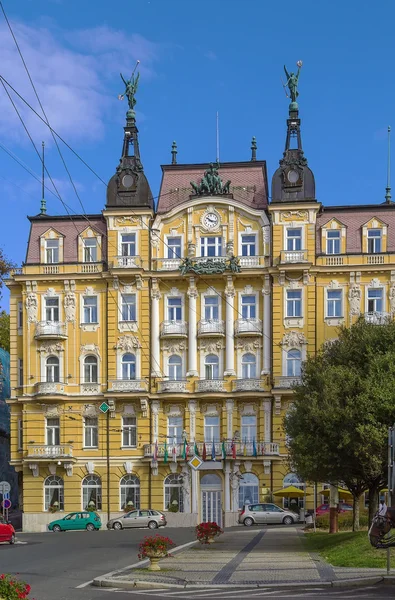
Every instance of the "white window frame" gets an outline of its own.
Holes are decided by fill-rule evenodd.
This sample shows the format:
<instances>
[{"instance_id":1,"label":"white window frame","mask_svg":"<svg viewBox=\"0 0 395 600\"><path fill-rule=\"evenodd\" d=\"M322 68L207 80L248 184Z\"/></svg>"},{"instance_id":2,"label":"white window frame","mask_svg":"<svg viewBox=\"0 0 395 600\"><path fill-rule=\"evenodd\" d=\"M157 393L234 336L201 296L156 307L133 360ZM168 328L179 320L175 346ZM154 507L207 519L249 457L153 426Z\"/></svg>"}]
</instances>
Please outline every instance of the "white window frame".
<instances>
[{"instance_id":1,"label":"white window frame","mask_svg":"<svg viewBox=\"0 0 395 600\"><path fill-rule=\"evenodd\" d=\"M61 261L60 250L61 252L60 243L60 239L58 238L43 238L45 239L44 250L44 263L47 264L59 264ZM49 254L49 250L51 250L51 254L52 256L57 249L57 259L58 260L48 260ZM54 245L53 249L48 247L48 242L56 242L57 244L57 248Z\"/></svg>"},{"instance_id":2,"label":"white window frame","mask_svg":"<svg viewBox=\"0 0 395 600\"><path fill-rule=\"evenodd\" d=\"M256 415L241 415L240 422L240 428L241 442L243 443L246 441L251 443L255 440L257 443L258 427L258 420ZM255 419L254 425L248 423L243 425L243 419ZM248 435L245 435L245 430L243 434L243 428L248 429ZM251 436L251 430L255 431L255 435Z\"/></svg>"},{"instance_id":3,"label":"white window frame","mask_svg":"<svg viewBox=\"0 0 395 600\"><path fill-rule=\"evenodd\" d=\"M97 355L90 353L83 356L82 367L82 379L83 383L99 383L100 378L99 371L99 360ZM96 360L96 364L90 363L86 364L86 359L93 358ZM96 366L96 380L91 378L92 372L94 370L94 366ZM86 376L86 366L89 366L90 376L88 379Z\"/></svg>"},{"instance_id":4,"label":"white window frame","mask_svg":"<svg viewBox=\"0 0 395 600\"><path fill-rule=\"evenodd\" d=\"M172 446L175 444L181 444L183 440L182 437L182 433L184 429L184 420L182 415L169 415L167 419L167 433L168 445ZM171 420L178 420L178 424L170 424Z\"/></svg>"},{"instance_id":5,"label":"white window frame","mask_svg":"<svg viewBox=\"0 0 395 600\"><path fill-rule=\"evenodd\" d=\"M164 504L164 511L169 511L168 507L170 504L172 497L172 489L177 489L179 493L177 493L179 500L178 509L180 513L184 513L184 493L182 483L181 475L176 473L174 474L171 473L165 477L163 482L164 490L163 500Z\"/></svg>"},{"instance_id":6,"label":"white window frame","mask_svg":"<svg viewBox=\"0 0 395 600\"><path fill-rule=\"evenodd\" d=\"M136 353L133 351L126 351L128 352L123 352L121 358L121 375L120 379L123 381L134 381L138 379L137 376L137 360ZM125 365L129 365L128 367L129 375L131 371L131 366L133 363L133 361L124 361L124 357L128 355L133 356L134 358L134 365L135 377L131 377L125 378L123 376L123 366Z\"/></svg>"},{"instance_id":7,"label":"white window frame","mask_svg":"<svg viewBox=\"0 0 395 600\"><path fill-rule=\"evenodd\" d=\"M81 324L84 325L98 325L99 323L99 313L100 315L99 308L99 296L95 294L83 294L82 296L81 309ZM97 320L95 321L85 321L85 299L87 299L88 298L95 298L96 300L96 312Z\"/></svg>"},{"instance_id":8,"label":"white window frame","mask_svg":"<svg viewBox=\"0 0 395 600\"><path fill-rule=\"evenodd\" d=\"M169 234L165 235L164 242L165 240L165 249L164 254L167 260L176 260L180 258L182 259L184 255L184 235L182 234L178 234L178 233L174 235ZM169 239L173 239L171 238L179 238L180 240L180 257L174 256L169 257L168 255L170 251L169 240Z\"/></svg>"},{"instance_id":9,"label":"white window frame","mask_svg":"<svg viewBox=\"0 0 395 600\"><path fill-rule=\"evenodd\" d=\"M83 498L88 494L84 494L84 490L95 490L96 504L96 510L101 512L102 508L102 482L101 477L95 474L89 474L82 479L81 486L81 500L82 512L87 512L87 506L89 505L91 494L90 492L88 498ZM90 485L84 485L85 480L86 481L90 482ZM85 504L85 499L88 501ZM91 484L93 480L95 483Z\"/></svg>"},{"instance_id":10,"label":"white window frame","mask_svg":"<svg viewBox=\"0 0 395 600\"><path fill-rule=\"evenodd\" d=\"M55 352L51 353L41 353L41 379L40 377L41 382L47 382L47 372L46 367L47 359L51 357L56 357L59 361L59 379L61 383L63 381L64 365L64 361L63 352Z\"/></svg>"},{"instance_id":11,"label":"white window frame","mask_svg":"<svg viewBox=\"0 0 395 600\"><path fill-rule=\"evenodd\" d=\"M135 348L131 351L126 351L118 349L117 352L117 380L123 380L123 372L122 363L123 365L122 359L125 354L132 354L135 356L135 360L136 380L141 380L141 348ZM133 381L135 380L130 380Z\"/></svg>"},{"instance_id":12,"label":"white window frame","mask_svg":"<svg viewBox=\"0 0 395 600\"><path fill-rule=\"evenodd\" d=\"M61 307L61 300L59 295L44 295L42 303L42 320L44 321L56 323L60 322L62 320ZM57 305L58 319L47 319L47 309L53 312L54 307L47 307L47 301L50 301L57 300Z\"/></svg>"},{"instance_id":13,"label":"white window frame","mask_svg":"<svg viewBox=\"0 0 395 600\"><path fill-rule=\"evenodd\" d=\"M284 250L290 252L300 252L305 249L304 248L304 227L301 225L297 225L293 226L289 225L285 227L284 234L285 232L284 246ZM300 239L301 248L297 249L293 248L288 249L288 241L292 239L293 240ZM301 234L300 233L300 238L293 237L291 238L288 237L288 232L292 230L300 230Z\"/></svg>"},{"instance_id":14,"label":"white window frame","mask_svg":"<svg viewBox=\"0 0 395 600\"><path fill-rule=\"evenodd\" d=\"M23 360L22 358L18 358L17 363L17 371L18 383L18 387L23 387L24 374L23 371Z\"/></svg>"},{"instance_id":15,"label":"white window frame","mask_svg":"<svg viewBox=\"0 0 395 600\"><path fill-rule=\"evenodd\" d=\"M137 417L133 415L127 414L122 416L122 448L137 448ZM135 423L128 423L124 422L128 419L133 419ZM129 438L127 441L131 443L125 443L125 437ZM134 443L132 443L133 434L132 433L134 430Z\"/></svg>"},{"instance_id":16,"label":"white window frame","mask_svg":"<svg viewBox=\"0 0 395 600\"><path fill-rule=\"evenodd\" d=\"M98 417L84 417L83 428L83 449L99 449L99 422ZM87 420L95 420L97 425L87 425ZM92 445L92 441L94 441L94 431L96 430L97 445ZM87 437L88 439L87 432L90 431L90 444L87 444Z\"/></svg>"},{"instance_id":17,"label":"white window frame","mask_svg":"<svg viewBox=\"0 0 395 600\"><path fill-rule=\"evenodd\" d=\"M58 500L55 500L59 506L58 511L64 511L64 483L63 478L55 475L51 475L46 477L43 484L44 494L44 511L48 511L54 494L50 492L53 490L57 490L58 494ZM50 482L57 483L54 485L50 485Z\"/></svg>"},{"instance_id":18,"label":"white window frame","mask_svg":"<svg viewBox=\"0 0 395 600\"><path fill-rule=\"evenodd\" d=\"M45 427L45 437L47 446L60 446L60 417L47 417ZM50 421L55 421L58 422L50 425Z\"/></svg>"},{"instance_id":19,"label":"white window frame","mask_svg":"<svg viewBox=\"0 0 395 600\"><path fill-rule=\"evenodd\" d=\"M22 335L23 331L23 303L24 302L20 301L17 304L17 321L18 335Z\"/></svg>"},{"instance_id":20,"label":"white window frame","mask_svg":"<svg viewBox=\"0 0 395 600\"><path fill-rule=\"evenodd\" d=\"M330 289L326 288L325 293L325 318L332 319L340 319L344 318L344 292L342 288L338 288ZM329 299L329 295L333 292L337 292L336 293L340 294L340 299L341 315L329 315L329 302L335 302Z\"/></svg>"},{"instance_id":21,"label":"white window frame","mask_svg":"<svg viewBox=\"0 0 395 600\"><path fill-rule=\"evenodd\" d=\"M165 320L170 321L174 321L179 322L184 320L184 296L181 294L177 295L173 295L167 294L165 297L165 307L166 312L165 314L166 316ZM180 319L171 319L170 316L170 308L180 308L181 310L181 315ZM180 300L180 307L170 307L168 302L175 299Z\"/></svg>"},{"instance_id":22,"label":"white window frame","mask_svg":"<svg viewBox=\"0 0 395 600\"><path fill-rule=\"evenodd\" d=\"M127 506L128 500L129 495L128 490L133 490L133 494L134 500L132 500L133 504L133 508L130 508L130 511L140 509L140 480L136 475L132 474L128 474L123 476L120 480L120 510L124 510Z\"/></svg>"},{"instance_id":23,"label":"white window frame","mask_svg":"<svg viewBox=\"0 0 395 600\"><path fill-rule=\"evenodd\" d=\"M168 375L170 381L181 381L185 378L184 373L184 365L183 356L174 352L167 357L167 377ZM179 367L180 375L182 376L175 378L171 377L171 367L172 367L175 366ZM172 357L176 357L180 359L180 364L176 365L172 365L171 366L170 361Z\"/></svg>"},{"instance_id":24,"label":"white window frame","mask_svg":"<svg viewBox=\"0 0 395 600\"><path fill-rule=\"evenodd\" d=\"M325 232L326 246L325 251L326 255L331 256L335 256L341 254L342 246L342 230L340 229L326 229ZM334 242L338 241L339 245L339 251L337 252L329 252L329 244L330 242ZM338 235L337 240L335 239L337 238L329 238L328 235L330 233L335 233Z\"/></svg>"},{"instance_id":25,"label":"white window frame","mask_svg":"<svg viewBox=\"0 0 395 600\"><path fill-rule=\"evenodd\" d=\"M94 263L98 262L98 238L95 236L91 237L82 237L83 253L83 263ZM94 260L92 260L91 253L91 248L94 248ZM87 241L92 242L93 240L94 244L87 246L86 243ZM87 259L88 256L88 261Z\"/></svg>"},{"instance_id":26,"label":"white window frame","mask_svg":"<svg viewBox=\"0 0 395 600\"><path fill-rule=\"evenodd\" d=\"M203 320L208 320L206 317L205 313L206 305L206 297L215 297L217 298L218 308L218 317L213 319L221 320L222 318L222 299L220 295L215 291L210 292L210 291L206 292L201 295L202 316Z\"/></svg>"},{"instance_id":27,"label":"white window frame","mask_svg":"<svg viewBox=\"0 0 395 600\"><path fill-rule=\"evenodd\" d=\"M286 353L286 363L285 368L287 377L293 377L295 378L300 377L303 360L303 353L301 349L299 348L289 348ZM295 363L299 362L299 373L291 373L290 375L288 368L289 364L291 364L291 360L293 365L295 365ZM290 358L292 352L298 352L300 356L300 360L299 360L295 357ZM295 371L294 367L292 370Z\"/></svg>"},{"instance_id":28,"label":"white window frame","mask_svg":"<svg viewBox=\"0 0 395 600\"><path fill-rule=\"evenodd\" d=\"M386 297L385 290L384 286L377 286L373 287L367 287L366 290L366 298L365 300L366 304L366 308L365 312L368 313L384 313L386 309ZM382 310L380 311L375 310L370 312L369 307L369 292L372 291L378 291L376 290L381 290Z\"/></svg>"},{"instance_id":29,"label":"white window frame","mask_svg":"<svg viewBox=\"0 0 395 600\"><path fill-rule=\"evenodd\" d=\"M199 249L198 249L200 257L208 258L212 258L223 257L224 239L222 235L205 235L200 237L199 242ZM213 256L209 256L207 253L209 245L207 241L210 237L215 239L214 249L215 247L215 253ZM205 250L203 255L202 250Z\"/></svg>"},{"instance_id":30,"label":"white window frame","mask_svg":"<svg viewBox=\"0 0 395 600\"><path fill-rule=\"evenodd\" d=\"M135 254L125 255L125 257L129 256L131 257L136 256L134 257L139 256L139 241L138 230L136 229L132 229L128 230L124 230L119 232L118 235L118 256L120 257L124 256L122 253L122 246L123 244L122 237L127 235L134 236ZM128 243L131 244L131 242Z\"/></svg>"},{"instance_id":31,"label":"white window frame","mask_svg":"<svg viewBox=\"0 0 395 600\"><path fill-rule=\"evenodd\" d=\"M383 232L382 228L374 227L367 229L367 253L370 254L378 254L383 253ZM379 250L373 249L374 250L369 250L369 242L372 241L375 248L377 240L379 243L380 248ZM370 236L369 234L373 232L379 232L379 236Z\"/></svg>"},{"instance_id":32,"label":"white window frame","mask_svg":"<svg viewBox=\"0 0 395 600\"><path fill-rule=\"evenodd\" d=\"M136 323L137 321L137 293L135 292L132 292L128 293L121 293L120 296L120 311L119 309L120 315L119 322L122 323ZM135 319L127 320L123 320L123 316L124 296L134 296L134 312ZM133 302L129 305L132 306Z\"/></svg>"},{"instance_id":33,"label":"white window frame","mask_svg":"<svg viewBox=\"0 0 395 600\"><path fill-rule=\"evenodd\" d=\"M204 415L204 421L203 425L204 429L204 442L207 444L212 444L214 437L214 443L219 443L221 440L221 422L220 415L210 414L208 415ZM206 419L213 419L211 418L217 419L217 424L208 424ZM216 431L218 434L218 440L215 436ZM207 449L208 453L211 450Z\"/></svg>"},{"instance_id":34,"label":"white window frame","mask_svg":"<svg viewBox=\"0 0 395 600\"><path fill-rule=\"evenodd\" d=\"M239 292L239 308L240 318L244 319L246 320L256 318L254 319L259 319L259 293L254 291L250 293L244 292L246 291L243 291ZM242 301L244 296L254 296L255 298L255 317L244 317L243 314L243 306L245 306Z\"/></svg>"},{"instance_id":35,"label":"white window frame","mask_svg":"<svg viewBox=\"0 0 395 600\"><path fill-rule=\"evenodd\" d=\"M221 361L219 355L212 352L210 352L204 355L204 379L207 380L213 380L213 381L222 379L220 375L221 375ZM218 374L217 372L218 377L207 377L207 372L208 372L206 367L211 367L211 372L215 371L213 370L212 366L217 367ZM219 362L215 363L206 364L207 359L210 355L217 358Z\"/></svg>"},{"instance_id":36,"label":"white window frame","mask_svg":"<svg viewBox=\"0 0 395 600\"><path fill-rule=\"evenodd\" d=\"M257 232L253 231L254 232L248 232L244 231L239 233L239 257L259 256L258 249L258 237ZM248 242L248 244L243 244L243 237L246 236L254 237L254 242ZM253 254L250 253L250 244L254 243L255 249L255 253ZM243 247L247 247L249 248L248 253L249 254L243 255Z\"/></svg>"},{"instance_id":37,"label":"white window frame","mask_svg":"<svg viewBox=\"0 0 395 600\"><path fill-rule=\"evenodd\" d=\"M59 356L54 354L50 354L46 356L45 357L44 361L45 367L45 377L43 381L50 383L60 383L62 380L61 365L61 361ZM51 367L51 371L54 372L55 370L56 365L49 365L48 366L47 361L52 358L56 358L58 362L58 371L59 375L58 377L58 381L54 380L56 378L51 376L51 377L50 381L48 378L48 367Z\"/></svg>"},{"instance_id":38,"label":"white window frame","mask_svg":"<svg viewBox=\"0 0 395 600\"><path fill-rule=\"evenodd\" d=\"M260 377L258 375L259 371L259 365L257 359L257 355L253 352L244 351L242 355L241 356L241 378L244 379L256 379ZM250 355L254 357L254 363L250 362L243 362L243 357L247 355ZM246 365L248 365L248 377L243 373L244 369L242 368ZM255 374L251 377L251 366L254 365Z\"/></svg>"},{"instance_id":39,"label":"white window frame","mask_svg":"<svg viewBox=\"0 0 395 600\"><path fill-rule=\"evenodd\" d=\"M303 289L299 288L286 288L285 293L285 318L290 319L299 319L303 318L304 314L303 305ZM292 293L294 292L299 292L301 297L300 296L301 314L299 315L289 315L288 312L288 293ZM297 300L293 300L294 303Z\"/></svg>"}]
</instances>

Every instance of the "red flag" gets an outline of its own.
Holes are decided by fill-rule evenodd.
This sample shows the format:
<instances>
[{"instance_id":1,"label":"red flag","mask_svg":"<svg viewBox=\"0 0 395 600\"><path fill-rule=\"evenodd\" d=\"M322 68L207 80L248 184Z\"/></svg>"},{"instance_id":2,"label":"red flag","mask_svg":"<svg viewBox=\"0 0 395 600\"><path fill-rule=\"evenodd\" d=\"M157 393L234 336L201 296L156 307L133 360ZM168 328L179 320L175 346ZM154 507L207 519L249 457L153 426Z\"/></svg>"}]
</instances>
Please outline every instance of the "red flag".
<instances>
[{"instance_id":1,"label":"red flag","mask_svg":"<svg viewBox=\"0 0 395 600\"><path fill-rule=\"evenodd\" d=\"M206 459L206 446L204 442L203 447L202 458L204 462Z\"/></svg>"},{"instance_id":2,"label":"red flag","mask_svg":"<svg viewBox=\"0 0 395 600\"><path fill-rule=\"evenodd\" d=\"M232 441L232 447L231 445L232 454L232 458L235 459L236 459L236 445L234 441Z\"/></svg>"}]
</instances>

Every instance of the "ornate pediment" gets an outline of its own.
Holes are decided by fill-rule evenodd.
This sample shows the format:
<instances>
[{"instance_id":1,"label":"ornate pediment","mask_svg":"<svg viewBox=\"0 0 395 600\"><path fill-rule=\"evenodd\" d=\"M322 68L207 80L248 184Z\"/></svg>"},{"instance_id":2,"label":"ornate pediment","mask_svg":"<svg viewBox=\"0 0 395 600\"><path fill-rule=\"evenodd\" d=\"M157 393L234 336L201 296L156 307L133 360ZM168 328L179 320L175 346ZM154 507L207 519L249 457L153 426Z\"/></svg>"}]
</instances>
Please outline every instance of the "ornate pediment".
<instances>
[{"instance_id":1,"label":"ornate pediment","mask_svg":"<svg viewBox=\"0 0 395 600\"><path fill-rule=\"evenodd\" d=\"M294 348L300 347L308 343L303 333L295 331L290 331L285 333L282 340L281 344L283 347Z\"/></svg>"},{"instance_id":2,"label":"ornate pediment","mask_svg":"<svg viewBox=\"0 0 395 600\"><path fill-rule=\"evenodd\" d=\"M114 347L115 349L120 350L126 352L135 350L139 348L141 348L141 344L139 340L135 336L129 335L125 335L120 337L117 343Z\"/></svg>"}]
</instances>

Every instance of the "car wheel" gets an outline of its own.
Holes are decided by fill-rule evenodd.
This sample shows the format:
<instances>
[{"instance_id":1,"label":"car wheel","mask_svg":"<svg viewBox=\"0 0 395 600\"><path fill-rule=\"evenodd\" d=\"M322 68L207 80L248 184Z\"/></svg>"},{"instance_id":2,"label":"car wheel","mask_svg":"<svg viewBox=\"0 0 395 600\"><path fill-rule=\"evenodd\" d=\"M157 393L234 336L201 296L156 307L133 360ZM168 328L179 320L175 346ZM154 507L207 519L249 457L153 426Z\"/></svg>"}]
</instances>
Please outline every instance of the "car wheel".
<instances>
[{"instance_id":1,"label":"car wheel","mask_svg":"<svg viewBox=\"0 0 395 600\"><path fill-rule=\"evenodd\" d=\"M294 519L290 516L285 516L283 520L283 524L288 525L290 525L294 523Z\"/></svg>"},{"instance_id":2,"label":"car wheel","mask_svg":"<svg viewBox=\"0 0 395 600\"><path fill-rule=\"evenodd\" d=\"M53 532L59 532L61 531L61 527L58 525L54 525L52 529Z\"/></svg>"},{"instance_id":3,"label":"car wheel","mask_svg":"<svg viewBox=\"0 0 395 600\"><path fill-rule=\"evenodd\" d=\"M150 521L148 524L148 526L150 529L154 529L158 528L158 525L156 521Z\"/></svg>"},{"instance_id":4,"label":"car wheel","mask_svg":"<svg viewBox=\"0 0 395 600\"><path fill-rule=\"evenodd\" d=\"M113 527L114 530L122 530L123 528L122 524L119 522L114 522Z\"/></svg>"},{"instance_id":5,"label":"car wheel","mask_svg":"<svg viewBox=\"0 0 395 600\"><path fill-rule=\"evenodd\" d=\"M10 544L15 544L15 534L12 534L11 539L9 541Z\"/></svg>"},{"instance_id":6,"label":"car wheel","mask_svg":"<svg viewBox=\"0 0 395 600\"><path fill-rule=\"evenodd\" d=\"M247 517L246 519L245 517L243 524L244 522L244 525L248 527L253 525L254 523L253 519L251 517Z\"/></svg>"},{"instance_id":7,"label":"car wheel","mask_svg":"<svg viewBox=\"0 0 395 600\"><path fill-rule=\"evenodd\" d=\"M95 527L92 523L88 523L86 526L86 530L88 531L92 531L96 528Z\"/></svg>"}]
</instances>

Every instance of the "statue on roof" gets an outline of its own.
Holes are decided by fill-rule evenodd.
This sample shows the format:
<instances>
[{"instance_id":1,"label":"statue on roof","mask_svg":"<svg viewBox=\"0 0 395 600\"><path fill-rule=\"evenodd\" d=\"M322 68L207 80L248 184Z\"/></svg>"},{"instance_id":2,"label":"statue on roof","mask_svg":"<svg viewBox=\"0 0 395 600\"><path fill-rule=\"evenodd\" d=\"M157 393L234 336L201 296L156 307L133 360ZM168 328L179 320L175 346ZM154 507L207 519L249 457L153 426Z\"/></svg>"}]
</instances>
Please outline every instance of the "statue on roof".
<instances>
[{"instance_id":1,"label":"statue on roof","mask_svg":"<svg viewBox=\"0 0 395 600\"><path fill-rule=\"evenodd\" d=\"M288 73L285 64L284 69L287 80L285 84L283 88L288 87L289 92L289 96L291 100L291 102L296 104L297 98L299 94L297 90L299 77L301 68L303 63L299 60L296 64L297 64L298 70L296 74L294 72Z\"/></svg>"},{"instance_id":2,"label":"statue on roof","mask_svg":"<svg viewBox=\"0 0 395 600\"><path fill-rule=\"evenodd\" d=\"M122 80L125 86L125 90L123 94L119 95L119 99L123 99L126 95L128 102L129 110L133 111L134 107L136 103L135 95L137 91L139 78L140 74L138 72L136 78L133 73L129 80L125 80L122 74L120 74Z\"/></svg>"},{"instance_id":3,"label":"statue on roof","mask_svg":"<svg viewBox=\"0 0 395 600\"><path fill-rule=\"evenodd\" d=\"M224 184L221 178L218 173L219 166L218 162L216 166L212 163L210 163L209 168L205 171L204 175L199 184L190 181L190 183L196 195L222 195L229 194L229 189L231 181L229 180Z\"/></svg>"}]
</instances>

